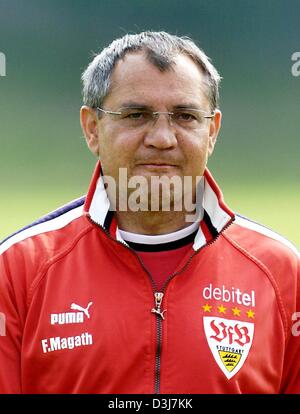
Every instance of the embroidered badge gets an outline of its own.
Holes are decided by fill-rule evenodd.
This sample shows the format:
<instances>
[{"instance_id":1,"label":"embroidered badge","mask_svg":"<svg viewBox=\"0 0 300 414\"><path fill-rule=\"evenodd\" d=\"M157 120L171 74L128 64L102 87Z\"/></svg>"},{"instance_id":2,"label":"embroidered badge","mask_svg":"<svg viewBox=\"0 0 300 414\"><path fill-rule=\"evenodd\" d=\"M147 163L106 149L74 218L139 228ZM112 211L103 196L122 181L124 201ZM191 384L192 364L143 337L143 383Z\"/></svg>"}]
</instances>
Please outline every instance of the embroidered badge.
<instances>
[{"instance_id":1,"label":"embroidered badge","mask_svg":"<svg viewBox=\"0 0 300 414\"><path fill-rule=\"evenodd\" d=\"M212 316L204 316L203 318L204 330L209 347L216 362L222 371L228 379L232 378L242 367L246 360L252 344L254 333L254 323L237 320L228 319Z\"/></svg>"}]
</instances>

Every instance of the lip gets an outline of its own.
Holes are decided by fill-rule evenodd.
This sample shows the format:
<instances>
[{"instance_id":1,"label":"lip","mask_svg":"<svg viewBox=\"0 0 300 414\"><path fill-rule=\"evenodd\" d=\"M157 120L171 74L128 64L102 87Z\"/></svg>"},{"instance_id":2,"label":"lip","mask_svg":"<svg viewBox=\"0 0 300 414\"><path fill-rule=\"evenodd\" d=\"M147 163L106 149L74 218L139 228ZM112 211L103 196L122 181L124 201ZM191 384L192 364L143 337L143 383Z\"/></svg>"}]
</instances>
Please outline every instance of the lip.
<instances>
[{"instance_id":1,"label":"lip","mask_svg":"<svg viewBox=\"0 0 300 414\"><path fill-rule=\"evenodd\" d=\"M165 163L143 163L145 164L140 164L138 165L147 166L173 166L173 167L177 165Z\"/></svg>"},{"instance_id":2,"label":"lip","mask_svg":"<svg viewBox=\"0 0 300 414\"><path fill-rule=\"evenodd\" d=\"M167 161L153 160L153 161L151 160L147 161L138 163L139 166L154 166L158 167L163 166L174 167L179 166L176 164L171 162L171 163Z\"/></svg>"},{"instance_id":3,"label":"lip","mask_svg":"<svg viewBox=\"0 0 300 414\"><path fill-rule=\"evenodd\" d=\"M138 166L143 168L152 169L165 169L176 168L177 166L177 165L165 163L142 163L144 164L139 164Z\"/></svg>"}]
</instances>

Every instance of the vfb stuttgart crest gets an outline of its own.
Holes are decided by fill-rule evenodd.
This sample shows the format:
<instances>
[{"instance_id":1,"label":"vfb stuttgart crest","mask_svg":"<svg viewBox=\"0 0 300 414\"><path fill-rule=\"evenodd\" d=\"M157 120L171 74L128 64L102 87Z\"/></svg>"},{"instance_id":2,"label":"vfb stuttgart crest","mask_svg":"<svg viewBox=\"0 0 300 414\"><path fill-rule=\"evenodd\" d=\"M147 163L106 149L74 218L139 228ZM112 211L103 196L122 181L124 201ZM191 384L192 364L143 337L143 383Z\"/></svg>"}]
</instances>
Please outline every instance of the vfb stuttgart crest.
<instances>
[{"instance_id":1,"label":"vfb stuttgart crest","mask_svg":"<svg viewBox=\"0 0 300 414\"><path fill-rule=\"evenodd\" d=\"M242 367L247 357L252 344L254 333L254 325L253 323L216 317L207 317L203 317L204 329L208 343L208 344L217 364L228 379L232 378Z\"/></svg>"}]
</instances>

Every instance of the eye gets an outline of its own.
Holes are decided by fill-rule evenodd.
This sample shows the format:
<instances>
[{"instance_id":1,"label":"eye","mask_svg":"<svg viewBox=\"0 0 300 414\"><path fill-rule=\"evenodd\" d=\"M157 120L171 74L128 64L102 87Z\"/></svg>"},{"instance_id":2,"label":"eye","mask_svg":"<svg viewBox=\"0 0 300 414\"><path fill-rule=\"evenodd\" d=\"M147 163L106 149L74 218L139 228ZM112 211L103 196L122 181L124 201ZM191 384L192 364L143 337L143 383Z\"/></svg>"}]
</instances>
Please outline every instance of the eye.
<instances>
[{"instance_id":1,"label":"eye","mask_svg":"<svg viewBox=\"0 0 300 414\"><path fill-rule=\"evenodd\" d=\"M133 112L129 114L128 115L127 117L131 119L141 119L145 116L144 112Z\"/></svg>"},{"instance_id":2,"label":"eye","mask_svg":"<svg viewBox=\"0 0 300 414\"><path fill-rule=\"evenodd\" d=\"M151 116L151 114L150 113L146 111L136 110L124 110L126 111L122 111L121 118L122 119L132 120L135 121L140 121L149 119Z\"/></svg>"},{"instance_id":3,"label":"eye","mask_svg":"<svg viewBox=\"0 0 300 414\"><path fill-rule=\"evenodd\" d=\"M180 122L188 122L199 121L199 114L191 111L176 111L174 114L174 119Z\"/></svg>"}]
</instances>

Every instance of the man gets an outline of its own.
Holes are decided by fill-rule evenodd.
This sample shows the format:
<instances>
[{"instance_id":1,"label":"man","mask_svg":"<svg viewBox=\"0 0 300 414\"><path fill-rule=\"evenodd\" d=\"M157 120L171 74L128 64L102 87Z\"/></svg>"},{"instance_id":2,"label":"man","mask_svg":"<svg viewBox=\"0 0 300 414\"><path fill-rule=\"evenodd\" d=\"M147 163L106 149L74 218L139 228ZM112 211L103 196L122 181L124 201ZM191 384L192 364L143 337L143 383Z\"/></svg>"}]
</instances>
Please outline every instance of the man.
<instances>
[{"instance_id":1,"label":"man","mask_svg":"<svg viewBox=\"0 0 300 414\"><path fill-rule=\"evenodd\" d=\"M234 214L224 203L220 190L206 167L208 158L213 152L221 122L221 113L218 107L218 73L204 53L191 40L160 32L146 32L118 39L96 56L82 75L84 105L81 109L81 124L89 148L99 159L87 196L72 202L29 226L6 240L1 246L0 279L0 309L2 320L2 335L0 339L0 393L300 393L299 297L298 252L286 240L266 228Z\"/></svg>"}]
</instances>

